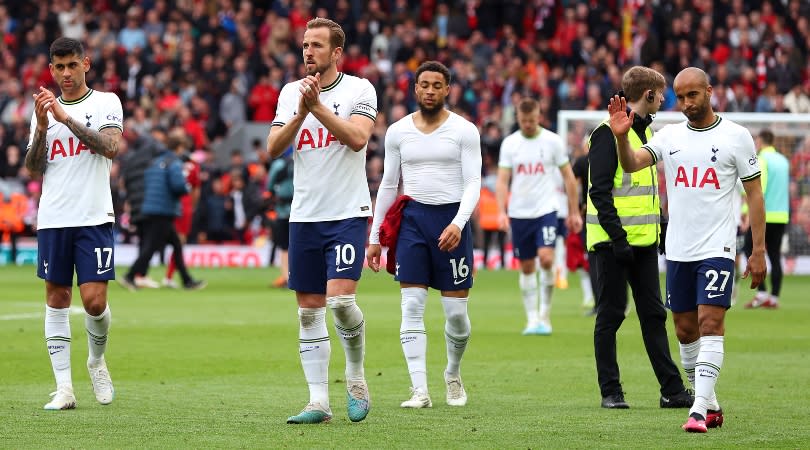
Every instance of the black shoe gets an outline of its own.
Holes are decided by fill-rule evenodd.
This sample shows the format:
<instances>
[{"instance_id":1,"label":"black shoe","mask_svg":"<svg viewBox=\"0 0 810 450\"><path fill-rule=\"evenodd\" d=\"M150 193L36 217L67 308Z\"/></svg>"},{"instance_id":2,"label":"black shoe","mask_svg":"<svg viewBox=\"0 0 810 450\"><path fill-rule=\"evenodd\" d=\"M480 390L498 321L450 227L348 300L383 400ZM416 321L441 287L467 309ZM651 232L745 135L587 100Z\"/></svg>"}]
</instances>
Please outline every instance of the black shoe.
<instances>
[{"instance_id":1,"label":"black shoe","mask_svg":"<svg viewBox=\"0 0 810 450\"><path fill-rule=\"evenodd\" d=\"M203 280L192 280L189 282L184 284L184 289L189 290L200 290L206 287L207 286L207 282Z\"/></svg>"},{"instance_id":2,"label":"black shoe","mask_svg":"<svg viewBox=\"0 0 810 450\"><path fill-rule=\"evenodd\" d=\"M694 402L694 396L689 390L685 390L677 394L669 396L660 396L660 408L691 408Z\"/></svg>"},{"instance_id":3,"label":"black shoe","mask_svg":"<svg viewBox=\"0 0 810 450\"><path fill-rule=\"evenodd\" d=\"M617 394L609 395L602 398L601 406L602 408L617 409L629 409L629 405L624 398L623 393L619 393Z\"/></svg>"}]
</instances>

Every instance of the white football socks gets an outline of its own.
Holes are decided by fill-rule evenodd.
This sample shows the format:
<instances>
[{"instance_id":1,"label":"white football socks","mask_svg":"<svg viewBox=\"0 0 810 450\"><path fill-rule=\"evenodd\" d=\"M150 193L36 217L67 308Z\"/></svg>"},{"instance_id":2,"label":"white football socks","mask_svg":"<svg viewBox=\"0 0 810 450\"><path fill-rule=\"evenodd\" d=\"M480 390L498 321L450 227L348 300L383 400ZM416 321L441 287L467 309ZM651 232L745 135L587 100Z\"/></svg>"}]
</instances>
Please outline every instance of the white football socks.
<instances>
[{"instance_id":1,"label":"white football socks","mask_svg":"<svg viewBox=\"0 0 810 450\"><path fill-rule=\"evenodd\" d=\"M540 296L539 294L540 301L539 316L540 322L550 326L551 298L555 281L552 269L540 269Z\"/></svg>"},{"instance_id":2,"label":"white football socks","mask_svg":"<svg viewBox=\"0 0 810 450\"><path fill-rule=\"evenodd\" d=\"M448 375L455 376L459 375L461 360L466 349L471 330L471 326L467 310L468 298L446 297L442 296L441 299L445 314L446 321L445 326L445 333L447 349L447 357L448 361L446 371Z\"/></svg>"},{"instance_id":3,"label":"white football socks","mask_svg":"<svg viewBox=\"0 0 810 450\"><path fill-rule=\"evenodd\" d=\"M402 317L400 331L400 340L410 376L413 389L419 389L426 393L428 392L426 374L426 353L427 339L424 322L424 314L427 297L427 290L423 288L401 288L401 294L402 298L401 303Z\"/></svg>"},{"instance_id":4,"label":"white football socks","mask_svg":"<svg viewBox=\"0 0 810 450\"><path fill-rule=\"evenodd\" d=\"M583 305L587 306L589 305L593 305L594 300L593 296L593 292L590 275L588 271L582 268L579 268L578 271L579 272L581 288L583 292Z\"/></svg>"},{"instance_id":5,"label":"white football socks","mask_svg":"<svg viewBox=\"0 0 810 450\"><path fill-rule=\"evenodd\" d=\"M715 395L715 386L720 373L724 357L724 336L704 336L700 338L700 350L695 363L695 400L694 404L690 410L690 414L697 413L705 417L707 409L719 409Z\"/></svg>"},{"instance_id":6,"label":"white football socks","mask_svg":"<svg viewBox=\"0 0 810 450\"><path fill-rule=\"evenodd\" d=\"M538 290L537 271L527 274L520 272L519 277L519 285L522 295L523 303L527 318L527 326L530 327L536 326L539 322L539 316L538 307L539 305Z\"/></svg>"},{"instance_id":7,"label":"white football socks","mask_svg":"<svg viewBox=\"0 0 810 450\"><path fill-rule=\"evenodd\" d=\"M105 352L111 320L111 312L108 304L103 312L97 316L92 316L86 313L85 316L85 324L87 332L89 353L88 358L88 363L94 363L103 357Z\"/></svg>"},{"instance_id":8,"label":"white football socks","mask_svg":"<svg viewBox=\"0 0 810 450\"><path fill-rule=\"evenodd\" d=\"M325 408L329 409L328 380L328 368L331 352L331 346L325 320L326 308L299 308L298 312L299 318L299 353L306 380L309 387L311 403L318 402Z\"/></svg>"},{"instance_id":9,"label":"white football socks","mask_svg":"<svg viewBox=\"0 0 810 450\"><path fill-rule=\"evenodd\" d=\"M365 330L364 317L362 312L356 303L356 294L347 294L327 298L327 302L333 313L335 327L345 352L346 364L345 376L347 381L365 381L364 370Z\"/></svg>"},{"instance_id":10,"label":"white football socks","mask_svg":"<svg viewBox=\"0 0 810 450\"><path fill-rule=\"evenodd\" d=\"M71 334L69 318L69 308L52 308L46 305L45 322L44 326L46 343L57 386L64 385L72 386L71 362L70 358L71 342Z\"/></svg>"}]
</instances>

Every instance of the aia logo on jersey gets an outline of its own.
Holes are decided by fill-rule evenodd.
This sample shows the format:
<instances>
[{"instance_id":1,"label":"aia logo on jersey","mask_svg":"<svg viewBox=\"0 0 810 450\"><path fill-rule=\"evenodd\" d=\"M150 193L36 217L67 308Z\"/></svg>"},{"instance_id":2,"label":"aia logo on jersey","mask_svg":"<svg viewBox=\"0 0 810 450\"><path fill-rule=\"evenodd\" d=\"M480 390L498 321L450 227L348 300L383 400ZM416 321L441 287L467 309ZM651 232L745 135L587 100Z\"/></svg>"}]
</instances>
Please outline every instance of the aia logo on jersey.
<instances>
[{"instance_id":1,"label":"aia logo on jersey","mask_svg":"<svg viewBox=\"0 0 810 450\"><path fill-rule=\"evenodd\" d=\"M309 149L313 149L327 147L334 142L339 142L334 135L323 127L320 127L315 130L310 130L305 128L301 129L296 147L298 151Z\"/></svg>"},{"instance_id":2,"label":"aia logo on jersey","mask_svg":"<svg viewBox=\"0 0 810 450\"><path fill-rule=\"evenodd\" d=\"M710 167L701 173L702 168L694 167L688 169L679 165L674 183L675 188L676 187L696 188L713 187L719 191L720 187L718 178L714 168Z\"/></svg>"},{"instance_id":3,"label":"aia logo on jersey","mask_svg":"<svg viewBox=\"0 0 810 450\"><path fill-rule=\"evenodd\" d=\"M55 139L52 143L49 160L53 161L57 155L61 155L64 158L76 156L79 156L82 151L88 151L93 154L95 153L76 138L70 137L67 141L67 148L64 144L63 141L59 139Z\"/></svg>"},{"instance_id":4,"label":"aia logo on jersey","mask_svg":"<svg viewBox=\"0 0 810 450\"><path fill-rule=\"evenodd\" d=\"M542 163L530 164L522 164L522 163L517 166L516 173L519 175L541 175L545 174L544 167Z\"/></svg>"}]
</instances>

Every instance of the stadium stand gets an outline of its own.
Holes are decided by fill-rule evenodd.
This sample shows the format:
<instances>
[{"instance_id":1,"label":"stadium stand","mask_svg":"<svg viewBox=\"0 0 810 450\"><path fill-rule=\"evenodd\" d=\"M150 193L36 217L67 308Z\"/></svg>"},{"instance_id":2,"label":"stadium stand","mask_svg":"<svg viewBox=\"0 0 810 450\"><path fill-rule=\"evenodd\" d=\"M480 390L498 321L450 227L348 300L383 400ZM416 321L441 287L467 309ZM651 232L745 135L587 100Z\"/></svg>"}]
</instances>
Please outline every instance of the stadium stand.
<instances>
[{"instance_id":1,"label":"stadium stand","mask_svg":"<svg viewBox=\"0 0 810 450\"><path fill-rule=\"evenodd\" d=\"M267 157L262 145L245 145L228 137L246 125L267 132L282 85L302 76L300 40L308 19L327 15L344 26L349 44L342 62L342 71L369 79L378 91L380 115L367 151L372 183L378 178L386 125L415 110L412 85L414 69L424 60L437 59L452 69L454 82L448 106L480 126L498 126L503 136L515 129L514 109L517 99L527 94L541 101L542 125L556 131L558 110L603 110L608 96L618 89L623 67L644 64L663 72L670 84L666 106L671 111L675 104L670 82L679 69L690 64L704 69L713 77L715 111L810 113L810 2L799 0L679 0L656 2L607 0L323 0L238 1L234 0L31 0L0 2L0 175L27 195L23 235L32 236L39 185L22 166L33 105L31 93L40 85L55 88L48 67L48 44L60 35L82 39L92 60L89 86L119 94L124 106L127 133L146 134L157 128L184 127L195 146L191 158L200 165L202 186L198 205L223 205L223 220L233 220L230 179L237 177L266 196ZM810 135L782 149L792 161L792 202L798 215L810 201ZM112 172L118 231L132 231L118 161ZM252 225L222 241L246 242L266 233L264 210L256 212L247 221ZM799 236L789 252L809 252L805 230L794 218L791 236ZM195 220L189 242L207 241L198 216ZM133 234L120 232L121 240Z\"/></svg>"}]
</instances>

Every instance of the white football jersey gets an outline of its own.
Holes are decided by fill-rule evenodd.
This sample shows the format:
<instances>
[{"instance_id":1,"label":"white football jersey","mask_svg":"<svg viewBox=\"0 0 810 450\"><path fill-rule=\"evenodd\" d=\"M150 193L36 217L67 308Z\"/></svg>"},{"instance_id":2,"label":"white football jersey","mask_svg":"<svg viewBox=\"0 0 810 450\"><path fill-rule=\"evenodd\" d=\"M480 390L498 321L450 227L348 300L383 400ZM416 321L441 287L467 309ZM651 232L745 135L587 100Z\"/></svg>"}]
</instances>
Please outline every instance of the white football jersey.
<instances>
[{"instance_id":1,"label":"white football jersey","mask_svg":"<svg viewBox=\"0 0 810 450\"><path fill-rule=\"evenodd\" d=\"M48 116L46 167L43 177L43 183L37 222L38 229L92 226L115 221L110 185L110 172L112 161L106 157L95 153L82 143L67 126L55 120L49 111ZM72 101L64 101L61 96L57 99L66 113L79 123L98 131L111 127L123 130L123 118L122 105L117 95L90 89L82 98ZM36 115L33 113L28 146L29 150L37 124Z\"/></svg>"},{"instance_id":2,"label":"white football jersey","mask_svg":"<svg viewBox=\"0 0 810 450\"><path fill-rule=\"evenodd\" d=\"M337 140L312 114L308 115L293 139L294 177L294 191L290 216L290 222L314 222L338 220L357 217L368 217L372 215L372 207L366 175L366 148L356 152ZM376 120L377 110L376 91L368 80L340 73L334 83L321 89L319 100L343 120L357 114ZM272 125L284 125L296 114L300 97L300 80L285 85L280 94L276 115Z\"/></svg>"},{"instance_id":3,"label":"white football jersey","mask_svg":"<svg viewBox=\"0 0 810 450\"><path fill-rule=\"evenodd\" d=\"M559 194L554 172L569 163L562 140L557 134L541 127L539 134L529 139L519 130L506 137L500 147L499 167L512 170L510 189L511 193L508 208L508 217L526 219L537 218L560 209Z\"/></svg>"},{"instance_id":4,"label":"white football jersey","mask_svg":"<svg viewBox=\"0 0 810 450\"><path fill-rule=\"evenodd\" d=\"M449 117L435 130L427 135L415 127L412 113L388 127L385 139L385 151L384 172L377 198L376 209L369 242L374 244L379 243L379 228L388 209L395 199L401 175L404 194L423 204L438 205L460 203L458 211L452 222L462 229L475 209L480 195L482 161L479 132L476 126L457 114L450 112Z\"/></svg>"},{"instance_id":5,"label":"white football jersey","mask_svg":"<svg viewBox=\"0 0 810 450\"><path fill-rule=\"evenodd\" d=\"M715 257L734 259L737 221L734 205L738 179L744 182L757 178L760 174L760 170L753 138L747 129L727 119L718 117L714 124L702 129L692 128L686 121L666 126L659 131L643 147L651 153L656 162L662 160L664 164L669 210L669 222L666 239L667 259L675 261L697 261Z\"/></svg>"}]
</instances>

